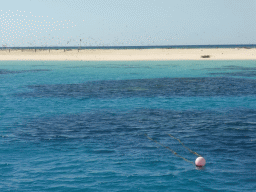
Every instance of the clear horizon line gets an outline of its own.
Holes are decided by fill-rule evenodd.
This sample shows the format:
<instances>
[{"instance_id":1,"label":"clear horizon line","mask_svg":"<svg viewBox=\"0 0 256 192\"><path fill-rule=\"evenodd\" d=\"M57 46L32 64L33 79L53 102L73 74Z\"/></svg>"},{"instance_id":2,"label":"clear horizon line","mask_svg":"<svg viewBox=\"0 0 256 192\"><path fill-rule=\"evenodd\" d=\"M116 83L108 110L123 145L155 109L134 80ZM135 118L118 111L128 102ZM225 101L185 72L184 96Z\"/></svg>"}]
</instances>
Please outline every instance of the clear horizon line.
<instances>
[{"instance_id":1,"label":"clear horizon line","mask_svg":"<svg viewBox=\"0 0 256 192\"><path fill-rule=\"evenodd\" d=\"M198 44L193 45L191 44L189 45L137 45L119 46L115 45L103 46L22 46L24 47L16 46L10 46L12 47L4 46L0 47L0 49L21 48L29 48L33 49L38 48L59 48L110 48L114 47L119 48L132 48L139 47L144 48L151 47L153 48L170 47L170 48L175 47L212 47L216 46L218 47L223 46L223 48L227 46L235 47L238 46L238 47L245 46L256 47L256 44L204 44L196 45Z\"/></svg>"}]
</instances>

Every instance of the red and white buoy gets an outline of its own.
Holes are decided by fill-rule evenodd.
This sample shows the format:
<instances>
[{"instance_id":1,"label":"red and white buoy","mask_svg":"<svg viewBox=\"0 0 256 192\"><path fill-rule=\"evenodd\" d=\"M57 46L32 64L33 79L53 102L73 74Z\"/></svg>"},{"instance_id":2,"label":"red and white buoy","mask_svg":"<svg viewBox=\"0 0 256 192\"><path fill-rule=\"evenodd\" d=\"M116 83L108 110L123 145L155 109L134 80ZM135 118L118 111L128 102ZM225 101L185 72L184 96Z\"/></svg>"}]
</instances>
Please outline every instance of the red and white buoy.
<instances>
[{"instance_id":1,"label":"red and white buoy","mask_svg":"<svg viewBox=\"0 0 256 192\"><path fill-rule=\"evenodd\" d=\"M198 157L195 162L195 165L199 167L201 167L205 165L206 163L205 159L202 157Z\"/></svg>"}]
</instances>

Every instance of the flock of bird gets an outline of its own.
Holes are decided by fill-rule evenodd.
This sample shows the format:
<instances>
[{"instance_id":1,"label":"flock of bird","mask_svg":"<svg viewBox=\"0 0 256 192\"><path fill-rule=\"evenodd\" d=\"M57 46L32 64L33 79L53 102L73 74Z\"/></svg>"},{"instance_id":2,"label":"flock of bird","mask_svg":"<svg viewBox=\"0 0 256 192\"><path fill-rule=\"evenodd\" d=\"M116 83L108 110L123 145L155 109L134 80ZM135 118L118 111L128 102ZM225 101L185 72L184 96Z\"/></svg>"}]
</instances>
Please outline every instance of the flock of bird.
<instances>
[{"instance_id":1,"label":"flock of bird","mask_svg":"<svg viewBox=\"0 0 256 192\"><path fill-rule=\"evenodd\" d=\"M55 43L65 39L64 38L63 34L68 34L70 28L77 27L71 20L63 20L59 21L49 17L50 16L37 16L32 14L31 12L27 13L24 11L20 11L18 10L14 11L8 10L10 11L5 11L1 10L0 15L1 36L0 40L2 43L2 45L14 45L18 46L26 44L31 44L29 45L38 44L43 44L47 43L46 39L51 40L50 42ZM73 37L68 37L71 38Z\"/></svg>"},{"instance_id":2,"label":"flock of bird","mask_svg":"<svg viewBox=\"0 0 256 192\"><path fill-rule=\"evenodd\" d=\"M151 45L161 41L169 44L176 37L172 38L159 38L148 35L134 37L133 39L129 38L122 37L122 39L114 38L112 42L108 42L104 41L99 38L95 37L86 37L86 34L84 33L79 36L74 36L72 29L76 27L76 25L73 21L69 20L57 20L51 17L47 16L41 16L35 15L30 12L23 11L17 10L13 11L9 10L0 10L0 43L4 47L13 47L36 46L92 46L112 46L110 45L119 46L144 45Z\"/></svg>"}]
</instances>

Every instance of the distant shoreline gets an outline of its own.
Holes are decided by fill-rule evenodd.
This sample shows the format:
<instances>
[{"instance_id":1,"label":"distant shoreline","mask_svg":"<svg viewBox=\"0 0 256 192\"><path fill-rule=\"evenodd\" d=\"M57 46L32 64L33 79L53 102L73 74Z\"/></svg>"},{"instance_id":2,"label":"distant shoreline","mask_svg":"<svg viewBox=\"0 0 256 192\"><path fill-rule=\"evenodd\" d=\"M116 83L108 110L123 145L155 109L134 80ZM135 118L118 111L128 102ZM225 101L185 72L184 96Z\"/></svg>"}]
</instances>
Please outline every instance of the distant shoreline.
<instances>
[{"instance_id":1,"label":"distant shoreline","mask_svg":"<svg viewBox=\"0 0 256 192\"><path fill-rule=\"evenodd\" d=\"M256 48L256 44L226 44L222 45L220 44L218 45L164 45L144 46L51 46L47 47L43 46L20 47L0 47L0 50L4 50L9 49L14 50L29 49L52 50L77 49L81 50L96 49L200 49L223 48L245 48L247 49Z\"/></svg>"},{"instance_id":2,"label":"distant shoreline","mask_svg":"<svg viewBox=\"0 0 256 192\"><path fill-rule=\"evenodd\" d=\"M256 60L256 48L241 47L239 48L193 48L171 49L167 48L129 49L35 49L0 49L0 61L17 60L51 61L149 61L172 60Z\"/></svg>"}]
</instances>

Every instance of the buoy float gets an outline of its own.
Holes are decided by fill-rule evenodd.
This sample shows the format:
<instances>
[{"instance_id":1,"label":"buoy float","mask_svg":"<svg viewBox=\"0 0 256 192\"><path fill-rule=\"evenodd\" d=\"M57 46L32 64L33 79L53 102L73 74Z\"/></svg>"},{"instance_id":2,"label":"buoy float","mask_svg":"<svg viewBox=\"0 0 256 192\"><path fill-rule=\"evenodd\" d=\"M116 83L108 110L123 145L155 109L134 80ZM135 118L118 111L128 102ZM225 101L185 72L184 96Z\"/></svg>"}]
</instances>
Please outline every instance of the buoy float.
<instances>
[{"instance_id":1,"label":"buoy float","mask_svg":"<svg viewBox=\"0 0 256 192\"><path fill-rule=\"evenodd\" d=\"M202 157L198 157L195 162L195 165L199 167L201 167L205 165L206 163L205 159Z\"/></svg>"}]
</instances>

